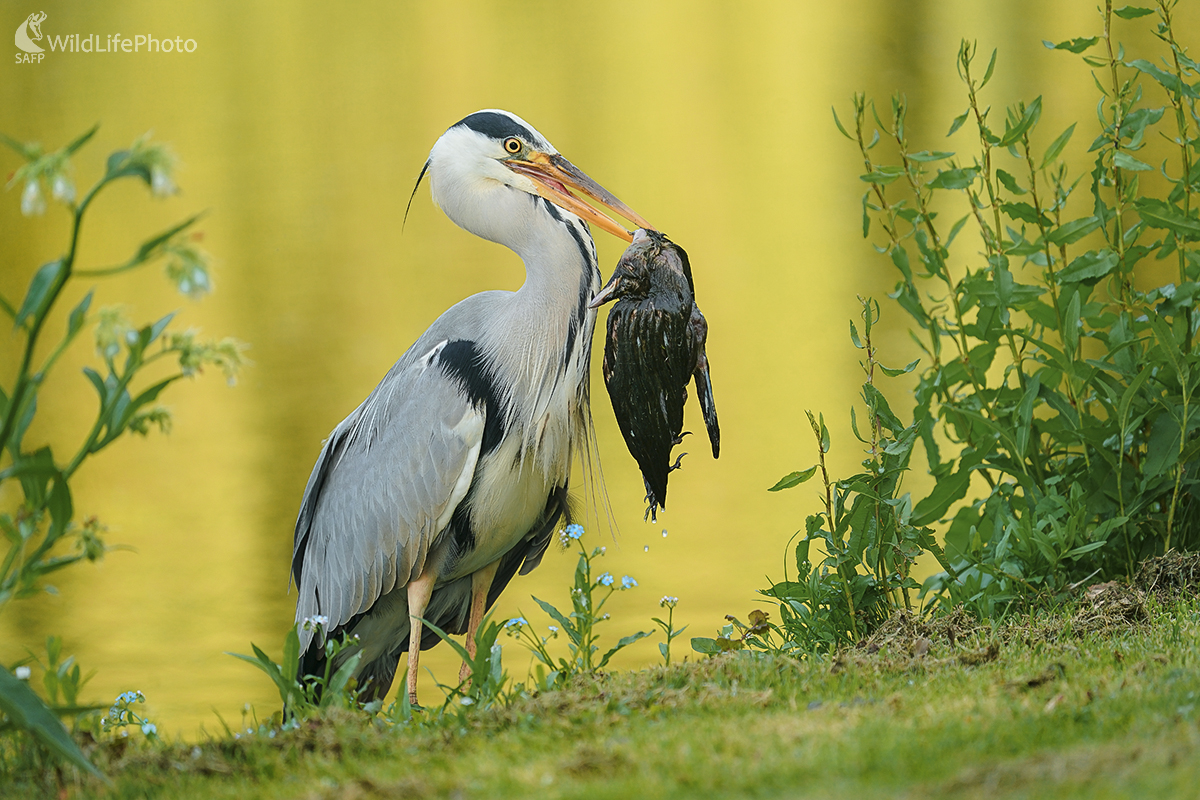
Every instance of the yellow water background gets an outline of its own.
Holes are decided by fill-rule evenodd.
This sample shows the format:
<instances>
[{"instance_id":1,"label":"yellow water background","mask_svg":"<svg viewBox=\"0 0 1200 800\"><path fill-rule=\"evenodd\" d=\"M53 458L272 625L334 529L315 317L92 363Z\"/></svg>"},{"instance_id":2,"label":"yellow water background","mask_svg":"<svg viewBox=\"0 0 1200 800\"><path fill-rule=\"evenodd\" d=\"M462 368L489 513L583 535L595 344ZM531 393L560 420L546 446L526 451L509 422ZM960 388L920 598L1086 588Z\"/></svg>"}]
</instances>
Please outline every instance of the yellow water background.
<instances>
[{"instance_id":1,"label":"yellow water background","mask_svg":"<svg viewBox=\"0 0 1200 800\"><path fill-rule=\"evenodd\" d=\"M902 312L883 297L894 285L893 267L861 238L861 159L832 123L831 105L848 117L850 93L866 88L886 110L892 90L905 91L913 109L909 128L917 148L969 148L969 127L947 142L948 123L967 106L953 63L960 38L979 39L982 69L993 46L1001 55L985 100L997 108L1043 94L1046 110L1034 141L1044 148L1070 121L1081 120L1072 147L1079 159L1097 131L1093 80L1078 58L1041 44L1100 31L1092 0L769 2L462 3L179 2L41 3L1 2L0 33L15 29L33 9L47 12L43 32L195 39L193 53L50 53L41 64L0 66L0 131L55 148L99 121L100 133L75 159L77 184L89 187L109 153L148 131L180 154L179 196L161 201L130 180L105 193L86 219L79 266L120 263L146 237L202 209L204 246L214 256L215 295L196 303L178 295L156 267L111 280L72 282L61 305L68 308L95 285L98 305L119 304L139 323L178 309L177 325L248 341L251 364L233 388L215 374L177 384L162 397L176 415L173 434L123 439L79 471L75 508L110 525L110 541L133 548L56 575L57 595L8 604L0 618L0 660L10 663L53 631L95 676L84 695L104 701L129 688L145 691L150 715L172 736L219 728L214 711L236 725L247 702L266 716L279 701L265 677L223 653L249 652L251 641L276 654L295 607L287 582L295 512L321 442L441 311L472 292L520 286L524 273L516 255L458 229L419 190L404 228L405 205L429 148L446 127L474 110L500 106L524 116L576 164L688 249L710 334L708 346L722 431L722 458L714 462L699 438L671 483L669 508L656 525L642 522L642 483L617 431L594 357L593 403L612 526L601 501L572 488L587 516L588 541L609 548L601 567L640 583L611 601L610 638L650 627L662 595L678 596L677 622L691 626L674 650L757 606L755 591L783 574L787 539L819 505L809 485L777 496L764 491L783 474L815 463L804 408L824 411L833 435L832 471L849 475L863 455L849 432L848 409L862 377L847 335L861 293L884 299L880 357L895 366L915 358ZM33 220L21 217L18 186L0 197L0 290L11 302L21 297L35 267L61 254L68 229L61 207ZM90 428L96 395L78 369L97 359L83 336L45 386L29 445L51 442L63 458ZM523 614L545 630L531 593L563 606L575 558L553 550L536 573L514 581L497 606L501 617ZM628 649L615 663L630 668L659 660L655 638ZM2 336L0 382L10 386L22 339ZM444 682L456 674L453 655L442 645L422 658ZM601 233L597 243L606 277L624 244ZM525 675L528 653L510 644L504 654L510 673ZM1121 24L1127 41L1153 46L1143 20ZM1183 4L1179 31L1197 30L1195 4ZM978 236L965 234L958 267L979 247ZM5 151L0 172L10 174L20 161ZM907 384L894 381L887 393L902 402ZM57 317L47 328L47 344L63 329ZM687 427L704 430L693 404ZM425 675L421 693L438 697Z\"/></svg>"}]
</instances>

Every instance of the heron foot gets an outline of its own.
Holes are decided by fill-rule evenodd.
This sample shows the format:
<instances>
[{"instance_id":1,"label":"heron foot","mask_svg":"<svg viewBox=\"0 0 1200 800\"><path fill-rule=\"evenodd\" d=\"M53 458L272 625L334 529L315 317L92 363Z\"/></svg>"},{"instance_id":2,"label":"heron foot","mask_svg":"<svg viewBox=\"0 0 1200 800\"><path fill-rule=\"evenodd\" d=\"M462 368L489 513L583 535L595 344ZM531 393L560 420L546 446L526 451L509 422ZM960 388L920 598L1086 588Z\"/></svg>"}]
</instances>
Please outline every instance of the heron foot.
<instances>
[{"instance_id":1,"label":"heron foot","mask_svg":"<svg viewBox=\"0 0 1200 800\"><path fill-rule=\"evenodd\" d=\"M668 473L677 470L681 468L681 459L689 453L685 452L680 454L679 454L674 463L674 464L668 467Z\"/></svg>"}]
</instances>

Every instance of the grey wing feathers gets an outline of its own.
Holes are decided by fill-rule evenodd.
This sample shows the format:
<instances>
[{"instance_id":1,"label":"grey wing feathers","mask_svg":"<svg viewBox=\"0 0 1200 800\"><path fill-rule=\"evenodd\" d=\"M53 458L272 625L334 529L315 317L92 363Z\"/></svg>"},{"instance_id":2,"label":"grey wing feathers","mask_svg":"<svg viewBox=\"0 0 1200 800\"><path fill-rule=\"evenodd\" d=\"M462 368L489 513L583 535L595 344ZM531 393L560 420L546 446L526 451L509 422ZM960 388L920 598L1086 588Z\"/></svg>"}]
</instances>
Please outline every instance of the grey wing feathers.
<instances>
[{"instance_id":1,"label":"grey wing feathers","mask_svg":"<svg viewBox=\"0 0 1200 800\"><path fill-rule=\"evenodd\" d=\"M299 591L296 620L321 613L329 618L327 630L333 630L369 608L381 596L419 576L429 551L469 488L480 449L486 409L474 406L453 381L423 359L397 364L361 406L337 426L325 444L308 482L297 522L292 571Z\"/></svg>"}]
</instances>

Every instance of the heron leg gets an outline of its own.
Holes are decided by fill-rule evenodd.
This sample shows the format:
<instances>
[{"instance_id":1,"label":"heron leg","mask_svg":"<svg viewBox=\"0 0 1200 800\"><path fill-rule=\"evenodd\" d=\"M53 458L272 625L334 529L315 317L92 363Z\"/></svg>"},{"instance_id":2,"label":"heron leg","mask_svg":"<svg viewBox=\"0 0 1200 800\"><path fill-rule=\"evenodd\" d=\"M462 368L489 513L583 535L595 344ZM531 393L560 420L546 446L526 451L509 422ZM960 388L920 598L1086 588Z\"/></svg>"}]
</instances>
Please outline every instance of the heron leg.
<instances>
[{"instance_id":1,"label":"heron leg","mask_svg":"<svg viewBox=\"0 0 1200 800\"><path fill-rule=\"evenodd\" d=\"M472 578L471 599L469 621L469 625L466 638L466 648L472 660L476 657L476 637L486 609L487 597L499 565L499 560L473 573ZM460 670L459 679L461 684L473 674L470 664L464 661Z\"/></svg>"},{"instance_id":2,"label":"heron leg","mask_svg":"<svg viewBox=\"0 0 1200 800\"><path fill-rule=\"evenodd\" d=\"M410 636L408 654L407 688L410 704L418 706L416 691L419 657L423 628L423 618L433 590L436 576L432 570L427 568L418 578L409 582L406 588L409 614L410 614Z\"/></svg>"}]
</instances>

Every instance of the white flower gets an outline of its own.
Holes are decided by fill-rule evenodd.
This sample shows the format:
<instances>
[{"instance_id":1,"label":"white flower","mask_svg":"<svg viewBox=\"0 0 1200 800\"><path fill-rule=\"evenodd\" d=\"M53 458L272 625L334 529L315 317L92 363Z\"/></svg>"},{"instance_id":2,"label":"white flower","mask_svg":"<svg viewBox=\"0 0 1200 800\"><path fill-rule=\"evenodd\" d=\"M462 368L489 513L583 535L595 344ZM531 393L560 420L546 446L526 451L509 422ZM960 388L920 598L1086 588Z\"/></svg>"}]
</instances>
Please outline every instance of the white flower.
<instances>
[{"instance_id":1,"label":"white flower","mask_svg":"<svg viewBox=\"0 0 1200 800\"><path fill-rule=\"evenodd\" d=\"M15 670L15 677L20 680L26 681L30 679L31 675L31 668L28 666L18 666Z\"/></svg>"},{"instance_id":2,"label":"white flower","mask_svg":"<svg viewBox=\"0 0 1200 800\"><path fill-rule=\"evenodd\" d=\"M21 203L21 211L23 215L28 216L42 215L46 209L46 204L41 185L39 180L33 179L27 181L22 194Z\"/></svg>"},{"instance_id":3,"label":"white flower","mask_svg":"<svg viewBox=\"0 0 1200 800\"><path fill-rule=\"evenodd\" d=\"M54 198L60 202L69 203L75 201L75 188L72 182L62 173L56 173L51 180L51 191Z\"/></svg>"},{"instance_id":4,"label":"white flower","mask_svg":"<svg viewBox=\"0 0 1200 800\"><path fill-rule=\"evenodd\" d=\"M315 630L319 628L323 629L327 627L329 622L328 616L324 615L314 615L303 619L302 624L303 630Z\"/></svg>"},{"instance_id":5,"label":"white flower","mask_svg":"<svg viewBox=\"0 0 1200 800\"><path fill-rule=\"evenodd\" d=\"M674 608L678 601L678 597L672 596L663 596L660 601L660 607Z\"/></svg>"},{"instance_id":6,"label":"white flower","mask_svg":"<svg viewBox=\"0 0 1200 800\"><path fill-rule=\"evenodd\" d=\"M151 192L156 196L168 196L177 192L177 188L170 176L166 171L158 167L151 168Z\"/></svg>"}]
</instances>

